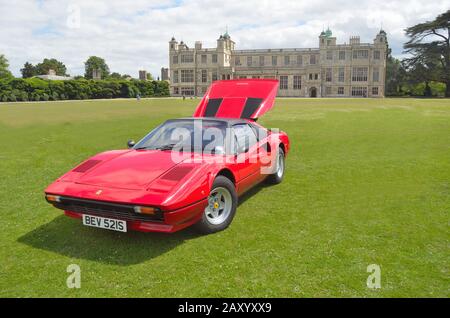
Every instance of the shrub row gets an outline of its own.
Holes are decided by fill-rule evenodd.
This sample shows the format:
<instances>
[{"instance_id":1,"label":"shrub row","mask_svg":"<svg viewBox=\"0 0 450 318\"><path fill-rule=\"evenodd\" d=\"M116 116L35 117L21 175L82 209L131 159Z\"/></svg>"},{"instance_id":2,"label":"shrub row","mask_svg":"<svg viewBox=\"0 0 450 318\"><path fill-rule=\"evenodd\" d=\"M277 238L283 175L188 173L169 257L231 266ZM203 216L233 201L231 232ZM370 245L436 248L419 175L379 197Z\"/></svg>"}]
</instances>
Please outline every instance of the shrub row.
<instances>
[{"instance_id":1,"label":"shrub row","mask_svg":"<svg viewBox=\"0 0 450 318\"><path fill-rule=\"evenodd\" d=\"M429 85L427 89L425 82L422 83L414 84L407 83L403 84L400 90L395 92L389 91L386 94L387 97L398 97L402 96L405 97L409 96L414 97L444 97L445 93L446 87L444 83L436 82L429 82Z\"/></svg>"},{"instance_id":2,"label":"shrub row","mask_svg":"<svg viewBox=\"0 0 450 318\"><path fill-rule=\"evenodd\" d=\"M138 96L144 97L161 96L169 96L169 84L165 81L116 80L89 80L83 79L63 81L53 80L45 80L38 78L28 78L26 79L14 78L0 80L0 102L31 101L68 100L123 98L134 98Z\"/></svg>"}]
</instances>

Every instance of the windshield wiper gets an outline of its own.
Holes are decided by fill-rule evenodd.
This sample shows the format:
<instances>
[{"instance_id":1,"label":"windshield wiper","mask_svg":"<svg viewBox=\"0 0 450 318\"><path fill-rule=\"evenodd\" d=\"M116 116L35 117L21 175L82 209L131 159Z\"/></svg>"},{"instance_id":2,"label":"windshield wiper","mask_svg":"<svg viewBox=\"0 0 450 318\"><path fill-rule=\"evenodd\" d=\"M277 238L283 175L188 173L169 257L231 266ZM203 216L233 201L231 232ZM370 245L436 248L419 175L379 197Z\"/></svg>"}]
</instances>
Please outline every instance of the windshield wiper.
<instances>
[{"instance_id":1,"label":"windshield wiper","mask_svg":"<svg viewBox=\"0 0 450 318\"><path fill-rule=\"evenodd\" d=\"M162 151L167 150L171 150L178 144L174 143L171 143L173 144L167 144L156 147L150 146L146 146L135 148L133 149L136 150L148 150L146 149L153 150L162 150Z\"/></svg>"},{"instance_id":2,"label":"windshield wiper","mask_svg":"<svg viewBox=\"0 0 450 318\"><path fill-rule=\"evenodd\" d=\"M168 144L160 146L155 148L157 150L170 150L174 148L177 144L175 143L171 143L173 144Z\"/></svg>"}]
</instances>

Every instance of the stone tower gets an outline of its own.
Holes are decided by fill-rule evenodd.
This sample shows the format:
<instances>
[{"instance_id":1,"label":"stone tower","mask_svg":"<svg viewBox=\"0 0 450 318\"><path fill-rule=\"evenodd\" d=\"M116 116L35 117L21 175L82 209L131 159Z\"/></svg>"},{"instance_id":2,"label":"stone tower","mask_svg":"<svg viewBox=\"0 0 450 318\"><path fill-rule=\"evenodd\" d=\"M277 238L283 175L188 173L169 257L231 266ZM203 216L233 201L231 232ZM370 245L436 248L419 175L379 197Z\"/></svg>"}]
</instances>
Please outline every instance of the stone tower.
<instances>
[{"instance_id":1,"label":"stone tower","mask_svg":"<svg viewBox=\"0 0 450 318\"><path fill-rule=\"evenodd\" d=\"M374 40L374 45L377 47L382 47L380 48L387 46L387 36L385 31L384 30L380 30L378 34L376 36Z\"/></svg>"},{"instance_id":2,"label":"stone tower","mask_svg":"<svg viewBox=\"0 0 450 318\"><path fill-rule=\"evenodd\" d=\"M231 40L231 38L228 33L229 32L225 32L222 36L221 34L218 40L217 38L217 47L218 59L219 65L223 65L225 67L229 67L231 62L231 56L234 49L235 42Z\"/></svg>"},{"instance_id":3,"label":"stone tower","mask_svg":"<svg viewBox=\"0 0 450 318\"><path fill-rule=\"evenodd\" d=\"M336 37L334 37L332 36L332 32L328 27L326 31L322 31L319 36L319 47L320 49L325 48L328 46L335 46L336 44Z\"/></svg>"},{"instance_id":4,"label":"stone tower","mask_svg":"<svg viewBox=\"0 0 450 318\"><path fill-rule=\"evenodd\" d=\"M378 56L373 55L375 67L378 67L380 82L384 84L379 88L379 94L383 96L385 95L386 85L386 69L387 65L388 45L387 35L385 31L381 29L374 39L374 54L377 54Z\"/></svg>"},{"instance_id":5,"label":"stone tower","mask_svg":"<svg viewBox=\"0 0 450 318\"><path fill-rule=\"evenodd\" d=\"M174 51L177 50L178 46L178 43L174 37L173 36L169 42L169 49L170 51Z\"/></svg>"}]
</instances>

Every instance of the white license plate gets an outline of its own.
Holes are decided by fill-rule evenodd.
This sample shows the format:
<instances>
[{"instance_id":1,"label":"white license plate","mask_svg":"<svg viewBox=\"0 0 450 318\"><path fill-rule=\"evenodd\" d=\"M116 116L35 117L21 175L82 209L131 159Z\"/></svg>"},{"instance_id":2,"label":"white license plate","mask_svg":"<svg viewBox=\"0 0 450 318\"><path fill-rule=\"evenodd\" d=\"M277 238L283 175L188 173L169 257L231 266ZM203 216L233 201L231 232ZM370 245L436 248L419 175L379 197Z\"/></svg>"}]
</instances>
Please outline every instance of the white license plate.
<instances>
[{"instance_id":1,"label":"white license plate","mask_svg":"<svg viewBox=\"0 0 450 318\"><path fill-rule=\"evenodd\" d=\"M82 217L83 225L100 228L117 231L123 232L127 232L127 225L126 221L120 220L101 217L97 216L87 215L84 214Z\"/></svg>"}]
</instances>

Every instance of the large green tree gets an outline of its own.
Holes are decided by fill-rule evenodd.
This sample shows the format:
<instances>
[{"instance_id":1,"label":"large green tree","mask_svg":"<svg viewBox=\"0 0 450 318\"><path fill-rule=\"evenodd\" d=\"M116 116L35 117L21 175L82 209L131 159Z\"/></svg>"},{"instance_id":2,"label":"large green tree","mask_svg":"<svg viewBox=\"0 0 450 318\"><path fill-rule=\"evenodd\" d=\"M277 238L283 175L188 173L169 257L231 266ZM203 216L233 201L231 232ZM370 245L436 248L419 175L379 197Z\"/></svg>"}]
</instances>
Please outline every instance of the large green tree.
<instances>
[{"instance_id":1,"label":"large green tree","mask_svg":"<svg viewBox=\"0 0 450 318\"><path fill-rule=\"evenodd\" d=\"M101 73L101 78L104 79L108 77L110 72L109 68L104 59L96 56L92 56L88 58L88 60L84 63L85 65L85 78L90 79L94 78L93 77L93 71L98 69Z\"/></svg>"},{"instance_id":2,"label":"large green tree","mask_svg":"<svg viewBox=\"0 0 450 318\"><path fill-rule=\"evenodd\" d=\"M423 93L424 96L431 97L432 95L432 91L430 85L431 82L436 81L442 76L440 62L436 59L427 58L420 62L417 62L408 67L407 72L407 80L409 84L414 85L424 83L425 85ZM402 63L405 64L406 62Z\"/></svg>"},{"instance_id":3,"label":"large green tree","mask_svg":"<svg viewBox=\"0 0 450 318\"><path fill-rule=\"evenodd\" d=\"M420 68L425 67L428 75L433 74L435 78L431 79L446 84L446 91L445 96L450 98L450 9L448 11L436 17L434 20L421 23L406 29L406 34L410 39L405 43L404 48L406 53L412 56L404 60L406 66L410 69ZM432 69L427 67L433 67Z\"/></svg>"},{"instance_id":4,"label":"large green tree","mask_svg":"<svg viewBox=\"0 0 450 318\"><path fill-rule=\"evenodd\" d=\"M21 70L22 76L22 78L29 78L34 76L37 75L35 66L28 62L26 62Z\"/></svg>"},{"instance_id":5,"label":"large green tree","mask_svg":"<svg viewBox=\"0 0 450 318\"><path fill-rule=\"evenodd\" d=\"M406 75L407 77L406 71L401 61L395 58L391 54L391 49L388 49L387 61L386 66L386 95L391 96L396 96L404 94L403 87L406 83Z\"/></svg>"},{"instance_id":6,"label":"large green tree","mask_svg":"<svg viewBox=\"0 0 450 318\"><path fill-rule=\"evenodd\" d=\"M63 76L67 76L66 72L67 70L65 65L61 62L53 58L47 59L49 58L44 58L44 60L40 63L38 63L35 67L35 72L37 75L41 75L48 74L49 70L51 69L55 71L56 75Z\"/></svg>"},{"instance_id":7,"label":"large green tree","mask_svg":"<svg viewBox=\"0 0 450 318\"><path fill-rule=\"evenodd\" d=\"M9 70L9 63L5 56L2 54L0 54L0 78L8 78L13 76Z\"/></svg>"}]
</instances>

